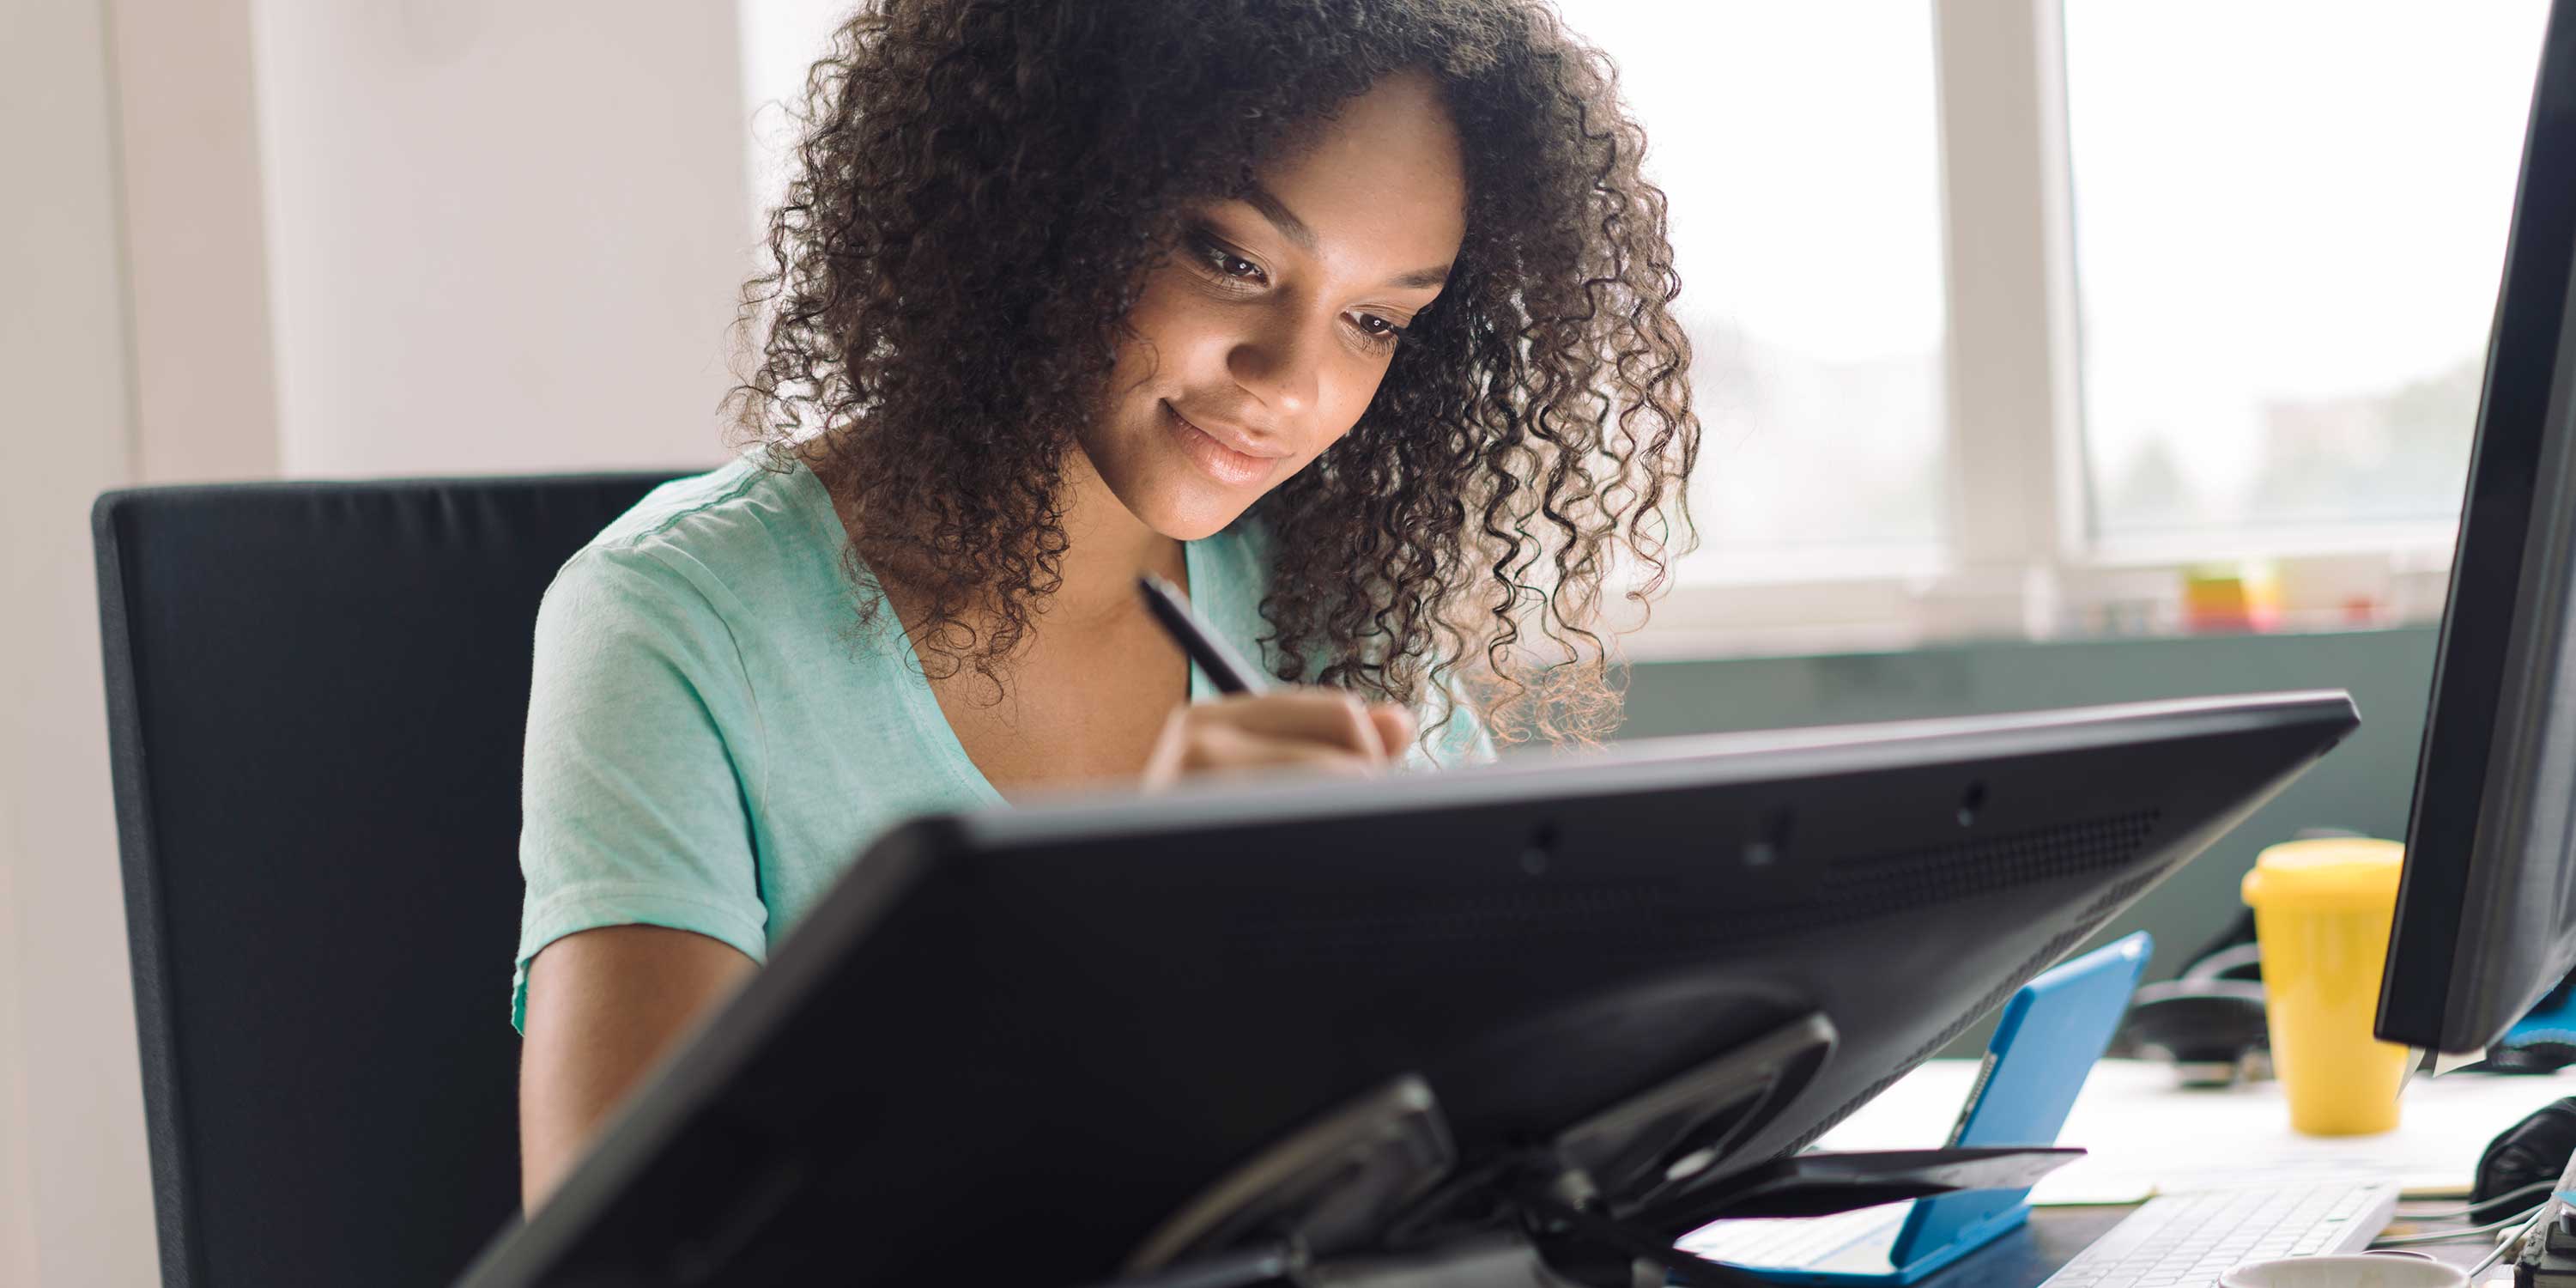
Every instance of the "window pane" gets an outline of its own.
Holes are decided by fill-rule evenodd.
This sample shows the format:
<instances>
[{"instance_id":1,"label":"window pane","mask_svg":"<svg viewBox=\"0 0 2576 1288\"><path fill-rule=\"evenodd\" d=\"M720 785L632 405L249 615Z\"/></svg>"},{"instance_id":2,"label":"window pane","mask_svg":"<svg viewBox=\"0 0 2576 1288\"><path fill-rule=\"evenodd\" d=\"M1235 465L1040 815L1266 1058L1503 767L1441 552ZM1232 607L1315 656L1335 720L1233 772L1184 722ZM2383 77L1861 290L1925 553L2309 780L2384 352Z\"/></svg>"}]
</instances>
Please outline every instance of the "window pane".
<instances>
[{"instance_id":1,"label":"window pane","mask_svg":"<svg viewBox=\"0 0 2576 1288\"><path fill-rule=\"evenodd\" d=\"M1929 547L1941 534L1944 313L1936 121L1929 3L1816 4L1811 0L1561 0L1564 18L1618 64L1624 94L1648 132L1648 174L1671 195L1671 233L1684 286L1680 306L1695 346L1695 393L1708 431L1692 498L1707 564L1771 565L1791 547Z\"/></svg>"},{"instance_id":2,"label":"window pane","mask_svg":"<svg viewBox=\"0 0 2576 1288\"><path fill-rule=\"evenodd\" d=\"M1671 195L1671 229L1685 291L1678 305L1695 344L1696 394L1708 430L1693 494L1707 565L1770 567L1793 549L1931 547L1940 535L1943 308L1930 8L1919 0L1824 6L1800 0L1562 0L1566 20L1618 63L1623 92L1649 131L1648 173ZM742 0L746 96L753 115L752 182L763 217L782 186L790 132L778 100L792 98L846 0Z\"/></svg>"},{"instance_id":3,"label":"window pane","mask_svg":"<svg viewBox=\"0 0 2576 1288\"><path fill-rule=\"evenodd\" d=\"M2082 312L2087 453L2097 533L2110 538L2355 522L2451 519L2458 507L2543 16L2543 0L2487 0L2465 5L2308 0L2160 0L2150 5L2068 0L2065 25Z\"/></svg>"}]
</instances>

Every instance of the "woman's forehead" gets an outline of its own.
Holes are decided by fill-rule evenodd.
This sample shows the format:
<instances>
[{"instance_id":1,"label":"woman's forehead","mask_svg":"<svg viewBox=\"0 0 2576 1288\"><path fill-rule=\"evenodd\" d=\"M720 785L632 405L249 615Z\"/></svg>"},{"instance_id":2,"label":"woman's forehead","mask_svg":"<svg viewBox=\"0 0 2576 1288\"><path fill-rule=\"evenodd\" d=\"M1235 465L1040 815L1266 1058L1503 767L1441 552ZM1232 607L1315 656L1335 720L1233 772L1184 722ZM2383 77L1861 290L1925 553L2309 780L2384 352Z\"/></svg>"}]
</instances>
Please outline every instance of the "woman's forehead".
<instances>
[{"instance_id":1,"label":"woman's forehead","mask_svg":"<svg viewBox=\"0 0 2576 1288\"><path fill-rule=\"evenodd\" d=\"M1383 259L1403 269L1448 263L1463 239L1467 191L1463 151L1453 119L1428 73L1394 75L1345 105L1306 139L1304 146L1261 168L1252 203L1278 225L1283 213L1307 230L1321 253Z\"/></svg>"}]
</instances>

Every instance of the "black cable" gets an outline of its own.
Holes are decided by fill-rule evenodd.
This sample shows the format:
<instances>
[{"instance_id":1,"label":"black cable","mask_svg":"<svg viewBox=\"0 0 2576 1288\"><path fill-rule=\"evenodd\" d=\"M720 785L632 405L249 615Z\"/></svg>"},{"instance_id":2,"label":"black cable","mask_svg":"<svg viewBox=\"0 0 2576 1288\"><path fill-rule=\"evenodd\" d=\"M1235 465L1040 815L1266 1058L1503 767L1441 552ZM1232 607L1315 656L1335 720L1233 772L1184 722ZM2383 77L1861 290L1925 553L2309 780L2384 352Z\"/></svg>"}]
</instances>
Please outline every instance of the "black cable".
<instances>
[{"instance_id":1,"label":"black cable","mask_svg":"<svg viewBox=\"0 0 2576 1288\"><path fill-rule=\"evenodd\" d=\"M1770 1283L1725 1264L1696 1256L1623 1223L1583 1209L1540 1192L1523 1191L1512 1198L1528 1214L1565 1227L1568 1231L1661 1267L1678 1282L1698 1288L1772 1288Z\"/></svg>"}]
</instances>

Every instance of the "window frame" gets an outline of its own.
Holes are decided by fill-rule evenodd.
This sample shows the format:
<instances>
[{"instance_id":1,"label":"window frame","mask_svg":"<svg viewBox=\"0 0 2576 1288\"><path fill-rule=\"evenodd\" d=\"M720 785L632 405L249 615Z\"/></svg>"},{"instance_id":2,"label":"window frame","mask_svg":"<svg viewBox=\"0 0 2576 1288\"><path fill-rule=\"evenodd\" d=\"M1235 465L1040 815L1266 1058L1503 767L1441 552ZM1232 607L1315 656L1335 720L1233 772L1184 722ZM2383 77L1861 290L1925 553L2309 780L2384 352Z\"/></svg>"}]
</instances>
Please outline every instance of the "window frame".
<instances>
[{"instance_id":1,"label":"window frame","mask_svg":"<svg viewBox=\"0 0 2576 1288\"><path fill-rule=\"evenodd\" d=\"M2457 526L2453 521L2226 528L2161 537L2095 536L2083 432L2081 342L2062 0L1925 0L1932 8L1945 293L1944 526L1937 546L1896 551L1781 552L1776 576L1736 559L1698 557L1683 565L1647 624L1622 639L1632 660L1909 648L1974 639L2038 640L2182 632L2174 605L2184 573L2195 567L2262 559L2290 586L2325 587L2334 598L2376 604L2366 615L2329 604L2290 604L2281 626L2294 630L2381 626L2439 618Z\"/></svg>"}]
</instances>

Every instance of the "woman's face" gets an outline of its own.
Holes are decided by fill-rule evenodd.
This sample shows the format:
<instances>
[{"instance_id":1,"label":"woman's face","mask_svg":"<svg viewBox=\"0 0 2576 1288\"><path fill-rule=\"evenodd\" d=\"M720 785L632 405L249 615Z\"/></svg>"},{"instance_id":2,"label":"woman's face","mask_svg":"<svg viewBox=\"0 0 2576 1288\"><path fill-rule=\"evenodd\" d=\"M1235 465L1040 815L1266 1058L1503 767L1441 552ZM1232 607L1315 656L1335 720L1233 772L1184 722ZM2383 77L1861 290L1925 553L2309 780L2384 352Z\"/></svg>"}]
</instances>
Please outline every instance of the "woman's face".
<instances>
[{"instance_id":1,"label":"woman's face","mask_svg":"<svg viewBox=\"0 0 2576 1288\"><path fill-rule=\"evenodd\" d=\"M1111 378L1108 406L1081 434L1081 445L1111 490L1139 520L1163 535L1188 541L1216 532L1348 432L1368 405L1388 367L1404 328L1437 297L1463 237L1466 190L1459 141L1429 75L1392 76L1346 106L1306 150L1262 172L1250 197L1197 210L1183 244L1148 278Z\"/></svg>"}]
</instances>

